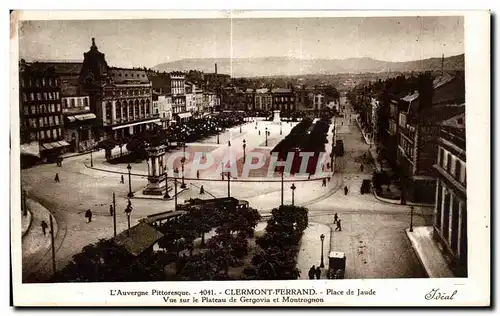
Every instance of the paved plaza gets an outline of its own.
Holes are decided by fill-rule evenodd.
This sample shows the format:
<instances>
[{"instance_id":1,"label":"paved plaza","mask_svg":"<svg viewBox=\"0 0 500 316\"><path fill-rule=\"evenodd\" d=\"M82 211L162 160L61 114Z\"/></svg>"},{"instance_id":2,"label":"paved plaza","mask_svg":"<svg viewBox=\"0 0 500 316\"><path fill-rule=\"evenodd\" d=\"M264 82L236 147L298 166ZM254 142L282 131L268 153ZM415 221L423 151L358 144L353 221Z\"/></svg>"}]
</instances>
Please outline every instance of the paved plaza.
<instances>
[{"instance_id":1,"label":"paved plaza","mask_svg":"<svg viewBox=\"0 0 500 316\"><path fill-rule=\"evenodd\" d=\"M315 175L309 179L305 176L286 177L284 185L284 204L291 204L292 195L291 184L295 183L294 204L308 207L311 226L307 232L307 238L301 243L301 249L308 248L306 252L310 259L299 258L300 268L306 276L311 263L318 246L309 241L314 239L314 227L321 227L317 233L317 239L325 227L330 227L331 237L325 245L325 252L332 250L345 252L347 257L346 278L360 278L421 277L425 275L405 233L410 221L408 207L385 203L374 198L372 194L360 195L360 186L363 179L371 178L372 166L366 165L361 172L360 165L369 147L363 140L357 124L348 118L335 118L338 139L343 139L346 152L345 156L336 158L334 175L327 170L328 181L326 187L322 186L322 176ZM90 168L90 155L81 155L65 159L61 168L52 163L22 170L22 180L30 199L54 215L57 225L55 242L57 267L61 268L86 245L113 236L112 217L109 213L109 207L115 192L117 209L117 233L127 229L127 222L124 210L127 203L128 179L126 164L115 165L105 162L103 151L93 154L93 168ZM242 126L229 129L219 136L219 145L215 136L187 145L186 152L192 154L201 151L211 154L218 161L228 155L233 155L238 166L238 175L233 175L230 185L232 197L246 200L263 215L269 214L272 209L280 205L281 191L280 178L266 178L268 164L250 173L248 178L239 178L243 159L243 138L246 143L246 153L259 152L267 157L274 146L289 133L294 124L283 122L280 136L280 124L260 121L247 123ZM26 265L22 277L27 281L38 281L46 279L52 273L50 247L38 224L34 221L23 240L23 261ZM194 197L207 198L227 196L227 180L222 181L216 165L200 172L200 179L189 176L193 163L192 156L185 164L185 181L188 189L179 194L179 203ZM174 209L174 200L146 199L137 197L131 199L133 210L131 217L133 223L147 215ZM148 167L146 162L132 164L132 191L139 192L146 186ZM414 220L415 226L428 225L431 218L431 209L416 206ZM337 212L342 221L342 232L336 231L333 216ZM84 214L90 208L94 215L91 223L87 223ZM266 126L270 134L266 147L264 133ZM56 171L61 179L59 183L53 182ZM36 251L31 251L30 241L37 244ZM199 195L199 187L203 185L206 193ZM119 183L122 173L126 183ZM343 188L348 187L349 193L345 196ZM332 139L331 128L328 136L329 143ZM331 144L327 143L325 148L330 152ZM183 151L179 148L168 155ZM118 154L119 150L115 149L113 154Z\"/></svg>"}]
</instances>

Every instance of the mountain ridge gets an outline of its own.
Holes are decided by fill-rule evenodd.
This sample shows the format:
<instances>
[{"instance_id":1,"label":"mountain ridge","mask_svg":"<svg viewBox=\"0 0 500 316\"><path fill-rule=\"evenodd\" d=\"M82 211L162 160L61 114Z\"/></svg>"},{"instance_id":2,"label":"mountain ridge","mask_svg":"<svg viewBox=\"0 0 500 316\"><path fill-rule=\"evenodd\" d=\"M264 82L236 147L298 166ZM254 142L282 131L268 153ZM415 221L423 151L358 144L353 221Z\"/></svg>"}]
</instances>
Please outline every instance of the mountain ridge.
<instances>
[{"instance_id":1,"label":"mountain ridge","mask_svg":"<svg viewBox=\"0 0 500 316\"><path fill-rule=\"evenodd\" d=\"M271 56L267 57L247 58L192 58L163 63L156 65L152 69L165 72L178 71L198 70L208 73L214 73L214 64L217 63L218 73L225 74L229 74L232 72L233 77L290 76L313 74L364 73L369 72L373 73L382 72L427 71L437 70L441 69L441 57L434 57L420 60L397 62L390 62L378 60L369 57L338 59L301 59L294 57L286 57ZM453 70L463 70L465 62L464 58L464 54L444 57L444 70L448 71Z\"/></svg>"}]
</instances>

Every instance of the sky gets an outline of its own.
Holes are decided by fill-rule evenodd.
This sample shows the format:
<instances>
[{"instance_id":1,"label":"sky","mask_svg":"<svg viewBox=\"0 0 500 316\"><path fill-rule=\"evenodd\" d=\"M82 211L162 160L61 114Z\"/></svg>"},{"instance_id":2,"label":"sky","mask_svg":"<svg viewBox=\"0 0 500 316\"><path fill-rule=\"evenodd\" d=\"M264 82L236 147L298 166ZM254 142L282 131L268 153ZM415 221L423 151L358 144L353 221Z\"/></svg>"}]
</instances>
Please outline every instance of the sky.
<instances>
[{"instance_id":1,"label":"sky","mask_svg":"<svg viewBox=\"0 0 500 316\"><path fill-rule=\"evenodd\" d=\"M82 61L84 52L88 51L93 36L100 51L105 54L108 65L120 67L152 67L160 63L189 58L224 58L289 57L305 59L340 59L366 57L387 61L405 61L423 59L433 57L450 56L464 53L464 29L462 17L429 17L350 17L290 18L237 18L129 20L70 20L48 21L23 21L20 27L19 49L20 57L28 61L37 60L61 60Z\"/></svg>"}]
</instances>

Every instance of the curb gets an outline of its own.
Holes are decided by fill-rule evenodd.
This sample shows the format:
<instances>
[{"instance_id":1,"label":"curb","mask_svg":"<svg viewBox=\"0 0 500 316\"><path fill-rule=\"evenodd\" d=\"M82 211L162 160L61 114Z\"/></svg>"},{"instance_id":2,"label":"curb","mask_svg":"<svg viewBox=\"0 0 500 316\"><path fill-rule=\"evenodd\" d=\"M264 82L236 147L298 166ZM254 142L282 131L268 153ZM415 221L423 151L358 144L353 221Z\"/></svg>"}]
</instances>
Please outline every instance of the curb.
<instances>
[{"instance_id":1,"label":"curb","mask_svg":"<svg viewBox=\"0 0 500 316\"><path fill-rule=\"evenodd\" d=\"M417 257L420 264L427 278L430 278L429 272L427 270L426 266L425 266L421 257L415 246L415 244L409 234L409 229L407 228L405 228L405 235L410 243L414 252L415 256Z\"/></svg>"},{"instance_id":2,"label":"curb","mask_svg":"<svg viewBox=\"0 0 500 316\"><path fill-rule=\"evenodd\" d=\"M29 217L29 221L28 225L24 231L22 231L22 238L29 232L32 224L32 215L30 210L28 208L27 213L27 215L25 215ZM21 216L23 216L22 214Z\"/></svg>"},{"instance_id":3,"label":"curb","mask_svg":"<svg viewBox=\"0 0 500 316\"><path fill-rule=\"evenodd\" d=\"M400 203L400 200L393 200L381 197L376 194L375 190L372 190L372 192L375 198L380 201L389 204L398 205L409 206L428 207L434 207L434 204L417 203L409 202L408 202L404 205Z\"/></svg>"}]
</instances>

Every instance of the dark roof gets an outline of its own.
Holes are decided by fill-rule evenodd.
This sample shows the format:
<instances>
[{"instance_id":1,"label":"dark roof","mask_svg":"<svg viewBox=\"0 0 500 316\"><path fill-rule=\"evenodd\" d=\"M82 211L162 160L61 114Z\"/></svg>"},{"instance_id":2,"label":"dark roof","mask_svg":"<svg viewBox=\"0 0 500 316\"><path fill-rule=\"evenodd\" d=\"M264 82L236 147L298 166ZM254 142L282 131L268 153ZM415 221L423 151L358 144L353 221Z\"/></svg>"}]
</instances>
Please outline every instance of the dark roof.
<instances>
[{"instance_id":1,"label":"dark roof","mask_svg":"<svg viewBox=\"0 0 500 316\"><path fill-rule=\"evenodd\" d=\"M433 123L440 123L453 117L460 114L465 112L465 104L459 105L451 105L445 104L443 105L436 105L429 108L424 108L419 114L422 119L424 124Z\"/></svg>"},{"instance_id":2,"label":"dark roof","mask_svg":"<svg viewBox=\"0 0 500 316\"><path fill-rule=\"evenodd\" d=\"M138 256L157 242L164 235L152 226L144 222L140 222L140 223L134 226L129 229L124 231L116 236L112 240L116 245L124 247L130 254L134 256Z\"/></svg>"},{"instance_id":3,"label":"dark roof","mask_svg":"<svg viewBox=\"0 0 500 316\"><path fill-rule=\"evenodd\" d=\"M59 75L79 75L83 64L83 62L35 62L27 64L31 67L41 70L47 69L53 67L56 74Z\"/></svg>"},{"instance_id":4,"label":"dark roof","mask_svg":"<svg viewBox=\"0 0 500 316\"><path fill-rule=\"evenodd\" d=\"M132 69L112 67L110 68L109 69L109 74L115 83L118 83L132 81L139 81L143 83L149 83L149 79L147 75L146 76L146 71L142 69Z\"/></svg>"}]
</instances>

